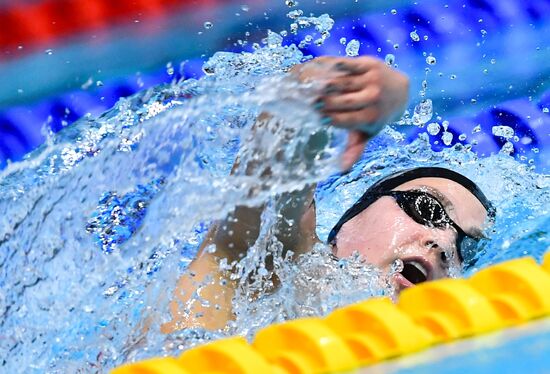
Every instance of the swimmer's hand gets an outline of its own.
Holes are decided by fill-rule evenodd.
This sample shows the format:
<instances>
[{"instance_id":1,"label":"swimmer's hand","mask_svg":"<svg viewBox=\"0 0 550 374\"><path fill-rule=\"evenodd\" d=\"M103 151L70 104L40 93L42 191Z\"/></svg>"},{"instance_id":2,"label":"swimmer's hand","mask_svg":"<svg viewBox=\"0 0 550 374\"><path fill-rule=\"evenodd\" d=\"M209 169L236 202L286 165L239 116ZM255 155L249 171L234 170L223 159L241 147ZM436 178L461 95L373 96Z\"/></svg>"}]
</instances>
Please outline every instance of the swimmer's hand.
<instances>
[{"instance_id":1,"label":"swimmer's hand","mask_svg":"<svg viewBox=\"0 0 550 374\"><path fill-rule=\"evenodd\" d=\"M323 87L316 102L316 106L323 117L325 123L350 130L347 146L342 158L342 169L348 169L360 158L368 139L374 136L387 124L401 116L408 101L409 81L407 76L385 64L382 60L367 56L355 58L329 57L317 58L293 69L301 81L319 81Z\"/></svg>"}]
</instances>

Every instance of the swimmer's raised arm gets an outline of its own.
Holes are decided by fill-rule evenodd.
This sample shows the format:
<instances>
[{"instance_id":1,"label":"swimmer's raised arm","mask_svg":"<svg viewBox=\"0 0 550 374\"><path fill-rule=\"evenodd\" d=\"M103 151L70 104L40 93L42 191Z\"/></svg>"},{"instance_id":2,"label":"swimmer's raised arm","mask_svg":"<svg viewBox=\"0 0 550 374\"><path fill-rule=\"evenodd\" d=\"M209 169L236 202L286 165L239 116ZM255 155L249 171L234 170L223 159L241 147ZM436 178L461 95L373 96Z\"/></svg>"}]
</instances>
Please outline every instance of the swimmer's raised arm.
<instances>
[{"instance_id":1,"label":"swimmer's raised arm","mask_svg":"<svg viewBox=\"0 0 550 374\"><path fill-rule=\"evenodd\" d=\"M378 59L370 57L348 58L322 57L292 68L292 73L302 81L319 80L327 83L324 90L317 100L317 106L328 124L350 130L347 146L342 158L342 169L349 169L360 157L368 139L373 136L387 123L401 115L408 99L408 78ZM180 278L171 306L173 320L163 326L163 331L167 332L188 327L203 327L209 329L223 328L232 317L231 307L235 286L219 268L219 261L224 258L230 263L239 259L258 237L263 207L249 207L239 206L224 220L213 225L201 246L196 259L190 264L188 273ZM300 253L310 250L317 239L315 232L315 213L313 195L315 186L311 185L300 191L284 194L280 198L283 218L277 228L277 237L287 249ZM198 300L194 294L199 283L203 282L211 277L207 285L201 288ZM327 71L333 69L340 72L337 77L326 80ZM215 251L206 250L215 244ZM266 117L258 119L260 124Z\"/></svg>"}]
</instances>

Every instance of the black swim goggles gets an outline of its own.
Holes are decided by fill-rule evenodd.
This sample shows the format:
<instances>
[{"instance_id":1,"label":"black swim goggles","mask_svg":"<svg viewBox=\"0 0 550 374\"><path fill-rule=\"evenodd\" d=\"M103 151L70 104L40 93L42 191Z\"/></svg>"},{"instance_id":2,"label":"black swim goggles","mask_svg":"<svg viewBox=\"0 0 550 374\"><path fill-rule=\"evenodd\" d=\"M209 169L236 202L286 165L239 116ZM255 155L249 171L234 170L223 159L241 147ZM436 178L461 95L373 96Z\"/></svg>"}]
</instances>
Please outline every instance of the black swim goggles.
<instances>
[{"instance_id":1,"label":"black swim goggles","mask_svg":"<svg viewBox=\"0 0 550 374\"><path fill-rule=\"evenodd\" d=\"M405 191L388 191L383 193L377 194L377 198L385 196L389 196L393 198L401 209L413 220L421 225L433 228L442 229L453 228L456 232L457 236L456 241L456 247L460 260L464 261L463 255L469 254L483 237L476 237L468 234L456 223L450 218L443 205L436 197L425 191L411 190Z\"/></svg>"}]
</instances>

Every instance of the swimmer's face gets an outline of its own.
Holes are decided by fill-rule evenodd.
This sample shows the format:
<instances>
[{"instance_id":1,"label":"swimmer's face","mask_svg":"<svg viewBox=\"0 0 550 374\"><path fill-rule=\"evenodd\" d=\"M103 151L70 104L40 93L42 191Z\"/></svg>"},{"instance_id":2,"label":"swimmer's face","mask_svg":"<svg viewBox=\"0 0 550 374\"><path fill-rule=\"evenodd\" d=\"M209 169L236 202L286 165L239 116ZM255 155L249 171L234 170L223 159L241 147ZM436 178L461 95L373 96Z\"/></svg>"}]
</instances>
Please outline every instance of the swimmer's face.
<instances>
[{"instance_id":1,"label":"swimmer's face","mask_svg":"<svg viewBox=\"0 0 550 374\"><path fill-rule=\"evenodd\" d=\"M392 196L383 196L358 215L344 224L337 235L334 250L337 257L347 257L357 250L367 261L380 267L386 271L390 271L391 265L398 259L402 260L405 266L403 271L394 275L398 291L425 280L430 280L448 277L449 269L461 267L456 248L457 234L453 228L439 228L429 227L418 223L403 211ZM485 208L465 187L453 181L442 178L419 178L399 186L394 190L403 191L424 191L435 197L441 204L450 218L469 235L479 236L487 216Z\"/></svg>"}]
</instances>

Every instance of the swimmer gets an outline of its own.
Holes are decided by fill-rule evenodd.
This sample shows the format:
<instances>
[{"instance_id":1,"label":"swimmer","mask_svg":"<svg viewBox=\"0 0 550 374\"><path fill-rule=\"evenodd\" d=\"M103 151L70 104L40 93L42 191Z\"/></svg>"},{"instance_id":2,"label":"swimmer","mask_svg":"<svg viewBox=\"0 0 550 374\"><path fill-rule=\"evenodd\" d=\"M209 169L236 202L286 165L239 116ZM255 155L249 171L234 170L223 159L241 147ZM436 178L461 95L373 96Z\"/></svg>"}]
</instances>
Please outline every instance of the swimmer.
<instances>
[{"instance_id":1,"label":"swimmer","mask_svg":"<svg viewBox=\"0 0 550 374\"><path fill-rule=\"evenodd\" d=\"M483 236L484 223L495 214L492 205L477 186L463 175L444 168L423 167L403 171L387 176L370 187L352 207L345 212L330 233L327 243L336 257L345 258L357 251L365 261L389 273L392 264L398 259L403 263L403 271L393 274L397 292L422 282L447 277L451 267L458 267L470 260L478 242ZM293 73L302 81L327 79L326 70L345 72L329 80L323 93L317 100L317 107L330 124L349 130L348 143L342 158L342 165L345 170L359 159L369 138L378 132L383 126L401 115L408 101L408 77L377 59L370 57L348 58L322 57L294 68ZM187 273L180 278L171 306L172 320L161 327L166 333L188 327L223 328L233 317L231 307L236 284L219 270L219 261L226 258L228 263L239 260L259 235L262 207L253 208L240 206L223 221L216 223L209 231ZM316 208L314 198L315 186L307 186L303 190L285 194L279 198L283 205L282 213L284 217L277 227L277 239L297 256L308 252L320 241L316 234ZM200 298L219 308L209 307L192 298L198 284L208 277L214 278L200 289ZM217 247L214 252L205 249L213 244ZM182 305L188 310L182 314ZM298 222L294 226L287 222Z\"/></svg>"}]
</instances>

